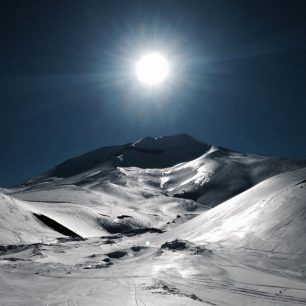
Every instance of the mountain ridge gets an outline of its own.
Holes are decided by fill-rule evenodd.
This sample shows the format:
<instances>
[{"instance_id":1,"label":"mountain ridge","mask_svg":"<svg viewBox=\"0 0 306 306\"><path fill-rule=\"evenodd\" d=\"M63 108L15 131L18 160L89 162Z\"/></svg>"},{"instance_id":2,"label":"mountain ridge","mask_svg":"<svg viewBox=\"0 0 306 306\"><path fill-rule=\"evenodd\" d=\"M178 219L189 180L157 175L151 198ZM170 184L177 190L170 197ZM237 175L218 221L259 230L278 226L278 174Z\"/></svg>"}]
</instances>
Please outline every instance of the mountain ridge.
<instances>
[{"instance_id":1,"label":"mountain ridge","mask_svg":"<svg viewBox=\"0 0 306 306\"><path fill-rule=\"evenodd\" d=\"M181 154L182 155L172 161L171 158L163 156L163 160L154 161L151 165L137 162L137 155L132 161L128 162L120 163L120 160L115 160L116 165L129 166L137 166L145 168L163 168L175 165L176 163L187 161L199 156L210 148L210 145L200 141L184 133L170 136L158 137L160 138L146 137L141 139L133 143L128 143L123 145L107 146L99 148L69 159L59 164L50 170L42 174L37 176L37 178L52 176L65 178L91 169L103 163L116 158L130 150L132 151L150 154L162 154L167 151L182 150ZM33 182L33 179L30 179L22 184L28 184ZM191 145L194 152L190 152L190 150L184 151L185 148L190 148Z\"/></svg>"},{"instance_id":2,"label":"mountain ridge","mask_svg":"<svg viewBox=\"0 0 306 306\"><path fill-rule=\"evenodd\" d=\"M247 157L257 156L259 158L273 158L282 161L298 161L303 164L305 160L280 157L272 157L260 155L249 154L241 152L237 152L230 149L219 146L210 145L191 136L185 133L155 138L149 136L141 139L133 143L128 143L121 145L102 147L66 160L47 171L37 176L22 183L22 185L30 185L39 181L53 177L62 178L67 178L95 168L105 163L110 162L116 167L135 167L151 169L158 169L171 167L183 162L191 161L203 155L213 148L217 148L214 154L232 153L240 154Z\"/></svg>"},{"instance_id":3,"label":"mountain ridge","mask_svg":"<svg viewBox=\"0 0 306 306\"><path fill-rule=\"evenodd\" d=\"M306 161L254 155L241 153L219 147L200 143L185 136L176 136L172 142L167 138L145 138L135 143L104 149L100 150L66 161L60 170L65 177L54 176L54 169L15 188L0 189L0 294L14 304L16 294L29 305L33 305L33 291L38 296L37 303L64 304L77 301L80 305L122 304L137 305L139 296L148 305L197 305L206 301L213 305L221 304L239 305L252 303L258 305L288 305L306 303L305 266L306 250L304 238L306 233ZM142 166L160 165L160 159L155 157L169 158L165 161L173 165L163 168L147 168ZM98 156L101 162L93 163ZM77 295L82 287L82 296ZM187 161L175 163L183 158ZM18 285L13 287L11 280Z\"/></svg>"},{"instance_id":4,"label":"mountain ridge","mask_svg":"<svg viewBox=\"0 0 306 306\"><path fill-rule=\"evenodd\" d=\"M201 142L185 134L157 138L147 137L133 143L120 146L104 147L71 159L15 188L2 190L15 201L16 209L25 220L32 214L31 220L39 222L41 227L41 220L51 220L84 238L124 229L149 228L153 227L167 230L192 218L236 196L263 181L278 174L306 167L306 161L276 158L241 153ZM131 217L120 222L120 227L112 220L121 215L126 215ZM165 159L171 166L162 168L145 166L160 165L160 161ZM7 220L8 224L17 222L14 215L11 221ZM33 232L29 237L35 240ZM94 162L98 157L100 162ZM42 216L38 221L36 216ZM23 213L24 208L29 212ZM29 227L24 223L24 228ZM83 221L78 220L82 216Z\"/></svg>"}]
</instances>

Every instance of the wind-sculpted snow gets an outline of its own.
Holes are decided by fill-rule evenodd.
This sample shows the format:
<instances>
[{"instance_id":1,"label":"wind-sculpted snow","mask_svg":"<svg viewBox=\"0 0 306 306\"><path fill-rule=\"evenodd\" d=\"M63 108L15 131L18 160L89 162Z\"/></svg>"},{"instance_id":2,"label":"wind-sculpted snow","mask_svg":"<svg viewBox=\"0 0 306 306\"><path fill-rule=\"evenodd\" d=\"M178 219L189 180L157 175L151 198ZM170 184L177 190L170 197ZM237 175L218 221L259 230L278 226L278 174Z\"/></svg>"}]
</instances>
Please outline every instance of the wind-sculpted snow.
<instances>
[{"instance_id":1,"label":"wind-sculpted snow","mask_svg":"<svg viewBox=\"0 0 306 306\"><path fill-rule=\"evenodd\" d=\"M167 191L169 195L184 198L188 198L210 207L213 207L255 185L265 179L280 173L300 168L306 165L305 161L292 160L241 154L242 153L231 152L221 148L213 147L210 151L193 161L175 166L163 172L163 189Z\"/></svg>"},{"instance_id":2,"label":"wind-sculpted snow","mask_svg":"<svg viewBox=\"0 0 306 306\"><path fill-rule=\"evenodd\" d=\"M168 230L189 220L194 217L250 188L267 178L283 172L300 168L306 165L306 161L283 159L250 155L235 152L218 147L212 147L183 134L159 138L145 138L131 145L103 148L68 161L56 167L44 175L30 181L25 185L6 191L12 197L26 202L20 202L25 207L31 207L32 213L41 214L84 238L102 235L106 233L115 233L129 230L154 227ZM155 157L162 153L173 157L165 160L191 159L194 154L199 155L200 151L205 153L195 159L177 164L167 168L150 168L156 161ZM144 169L137 167L122 167L124 163L135 165L141 160L145 160L149 168ZM55 171L64 171L62 177L52 177ZM116 217L126 215L131 217L122 221ZM100 161L92 168L92 161L100 157ZM22 239L21 243L28 242Z\"/></svg>"},{"instance_id":3,"label":"wind-sculpted snow","mask_svg":"<svg viewBox=\"0 0 306 306\"><path fill-rule=\"evenodd\" d=\"M179 237L198 243L215 243L236 248L247 248L257 250L265 250L268 252L275 252L300 256L306 260L306 245L304 240L306 232L306 167L302 169L284 173L268 179L248 190L191 220L182 225L165 235L169 235L174 238Z\"/></svg>"},{"instance_id":4,"label":"wind-sculpted snow","mask_svg":"<svg viewBox=\"0 0 306 306\"><path fill-rule=\"evenodd\" d=\"M306 161L266 157L240 153L203 143L183 134L159 138L145 138L133 144L103 148L64 162L51 170L15 188L0 190L0 305L7 305L251 305L306 305L306 275L305 271L306 253L305 237L306 231Z\"/></svg>"}]
</instances>

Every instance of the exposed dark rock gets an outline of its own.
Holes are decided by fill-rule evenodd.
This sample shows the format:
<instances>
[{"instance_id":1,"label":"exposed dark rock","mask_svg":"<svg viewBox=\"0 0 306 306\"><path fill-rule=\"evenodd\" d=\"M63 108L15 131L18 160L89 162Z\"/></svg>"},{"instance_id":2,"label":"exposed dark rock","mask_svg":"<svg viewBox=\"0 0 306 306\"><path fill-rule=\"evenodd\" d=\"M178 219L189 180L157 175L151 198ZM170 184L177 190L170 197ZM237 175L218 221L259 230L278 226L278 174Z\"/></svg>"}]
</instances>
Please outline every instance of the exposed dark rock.
<instances>
[{"instance_id":1,"label":"exposed dark rock","mask_svg":"<svg viewBox=\"0 0 306 306\"><path fill-rule=\"evenodd\" d=\"M108 257L118 259L123 257L127 255L127 252L125 251L114 251L106 254Z\"/></svg>"},{"instance_id":2,"label":"exposed dark rock","mask_svg":"<svg viewBox=\"0 0 306 306\"><path fill-rule=\"evenodd\" d=\"M135 229L125 233L126 236L133 236L146 233L162 233L166 231L156 228L142 228L140 229Z\"/></svg>"},{"instance_id":3,"label":"exposed dark rock","mask_svg":"<svg viewBox=\"0 0 306 306\"><path fill-rule=\"evenodd\" d=\"M132 216L126 215L120 215L122 216L117 216L118 219L130 218L134 218Z\"/></svg>"},{"instance_id":4,"label":"exposed dark rock","mask_svg":"<svg viewBox=\"0 0 306 306\"><path fill-rule=\"evenodd\" d=\"M101 239L119 239L123 237L123 235L122 234L118 234L116 235L102 236L101 235Z\"/></svg>"},{"instance_id":5,"label":"exposed dark rock","mask_svg":"<svg viewBox=\"0 0 306 306\"><path fill-rule=\"evenodd\" d=\"M87 239L80 236L75 236L77 237L63 237L57 238L57 241L61 243L72 242L79 241L83 241L87 240Z\"/></svg>"},{"instance_id":6,"label":"exposed dark rock","mask_svg":"<svg viewBox=\"0 0 306 306\"><path fill-rule=\"evenodd\" d=\"M148 247L144 246L132 246L131 249L133 252L138 252L143 249L146 249Z\"/></svg>"},{"instance_id":7,"label":"exposed dark rock","mask_svg":"<svg viewBox=\"0 0 306 306\"><path fill-rule=\"evenodd\" d=\"M185 240L177 239L170 242L165 242L165 243L161 245L161 252L162 250L179 251L185 251L183 250L190 251L195 255L202 254L207 255L211 255L213 252L203 246L198 246L193 243Z\"/></svg>"},{"instance_id":8,"label":"exposed dark rock","mask_svg":"<svg viewBox=\"0 0 306 306\"><path fill-rule=\"evenodd\" d=\"M108 244L112 244L116 243L114 240L108 239L103 243Z\"/></svg>"},{"instance_id":9,"label":"exposed dark rock","mask_svg":"<svg viewBox=\"0 0 306 306\"><path fill-rule=\"evenodd\" d=\"M176 239L176 240L169 242L167 242L161 245L161 249L176 250L184 250L188 248L187 241Z\"/></svg>"},{"instance_id":10,"label":"exposed dark rock","mask_svg":"<svg viewBox=\"0 0 306 306\"><path fill-rule=\"evenodd\" d=\"M12 257L7 257L9 258L2 258L2 260L11 261L13 262L18 261L26 261L24 259Z\"/></svg>"},{"instance_id":11,"label":"exposed dark rock","mask_svg":"<svg viewBox=\"0 0 306 306\"><path fill-rule=\"evenodd\" d=\"M29 249L33 248L33 254L37 254L38 253L40 248L43 244L39 243L33 243L35 244L22 245L24 244L18 245L0 245L0 255L7 254L16 253Z\"/></svg>"},{"instance_id":12,"label":"exposed dark rock","mask_svg":"<svg viewBox=\"0 0 306 306\"><path fill-rule=\"evenodd\" d=\"M147 288L145 289L152 291L153 294L173 295L179 295L177 296L187 297L197 301L204 302L201 298L200 298L196 295L192 293L183 292L183 291L161 280L156 282L153 285L145 287ZM212 305L217 305L206 301L205 302L205 303Z\"/></svg>"}]
</instances>

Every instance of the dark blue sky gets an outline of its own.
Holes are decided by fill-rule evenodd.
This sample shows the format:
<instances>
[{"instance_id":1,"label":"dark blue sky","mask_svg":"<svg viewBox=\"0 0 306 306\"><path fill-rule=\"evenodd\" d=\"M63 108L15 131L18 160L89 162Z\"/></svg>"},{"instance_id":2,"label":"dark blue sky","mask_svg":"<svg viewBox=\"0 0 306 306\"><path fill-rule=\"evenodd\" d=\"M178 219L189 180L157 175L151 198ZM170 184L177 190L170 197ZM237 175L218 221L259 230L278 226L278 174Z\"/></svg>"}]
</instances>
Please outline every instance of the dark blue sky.
<instances>
[{"instance_id":1,"label":"dark blue sky","mask_svg":"<svg viewBox=\"0 0 306 306\"><path fill-rule=\"evenodd\" d=\"M64 160L102 146L130 142L146 136L159 136L185 132L204 141L241 151L260 154L306 158L306 1L195 1L136 1L79 1L75 0L31 1L0 0L0 186L7 186L18 183L47 169ZM134 72L134 61L140 54L152 50L159 50L165 53L173 65L172 74L167 83L154 91L146 89L137 82Z\"/></svg>"}]
</instances>

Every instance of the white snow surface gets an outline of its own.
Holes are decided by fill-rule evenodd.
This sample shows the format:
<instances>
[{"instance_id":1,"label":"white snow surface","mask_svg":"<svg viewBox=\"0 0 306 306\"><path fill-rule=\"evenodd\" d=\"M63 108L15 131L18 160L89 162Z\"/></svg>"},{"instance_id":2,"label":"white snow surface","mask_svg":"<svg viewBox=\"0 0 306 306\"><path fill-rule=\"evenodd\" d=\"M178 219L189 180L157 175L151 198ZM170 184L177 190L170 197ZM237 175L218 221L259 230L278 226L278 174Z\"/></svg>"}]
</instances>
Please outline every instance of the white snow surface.
<instances>
[{"instance_id":1,"label":"white snow surface","mask_svg":"<svg viewBox=\"0 0 306 306\"><path fill-rule=\"evenodd\" d=\"M103 148L69 160L20 186L0 190L0 305L306 305L306 246L305 242L306 224L306 161L266 157L240 153L202 143L185 134L156 138L145 138L133 144ZM175 240L174 248L162 245Z\"/></svg>"}]
</instances>

